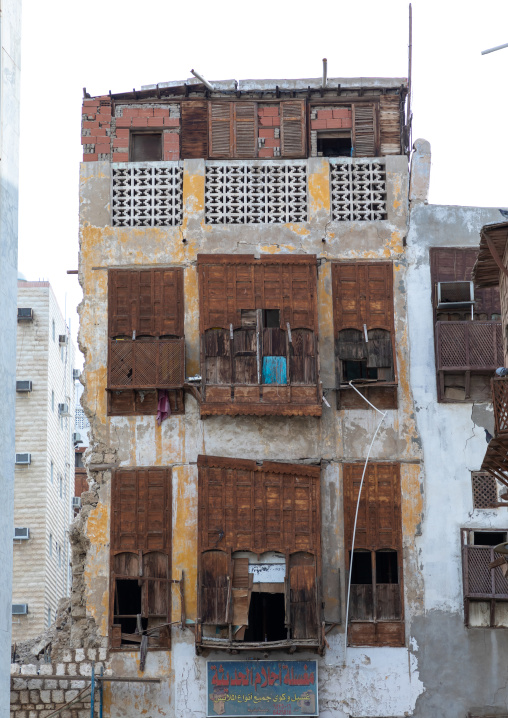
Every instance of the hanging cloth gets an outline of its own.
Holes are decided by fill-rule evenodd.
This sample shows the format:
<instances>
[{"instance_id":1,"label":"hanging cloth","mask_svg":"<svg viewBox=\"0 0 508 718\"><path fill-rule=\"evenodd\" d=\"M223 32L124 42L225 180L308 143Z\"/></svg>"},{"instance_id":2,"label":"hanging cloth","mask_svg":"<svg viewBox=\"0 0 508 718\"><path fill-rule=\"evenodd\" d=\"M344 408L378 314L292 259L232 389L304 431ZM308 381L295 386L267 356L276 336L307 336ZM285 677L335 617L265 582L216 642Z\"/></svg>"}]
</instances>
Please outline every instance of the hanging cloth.
<instances>
[{"instance_id":1,"label":"hanging cloth","mask_svg":"<svg viewBox=\"0 0 508 718\"><path fill-rule=\"evenodd\" d=\"M162 422L171 414L171 409L169 399L169 395L167 390L159 390L158 393L157 423L160 426Z\"/></svg>"}]
</instances>

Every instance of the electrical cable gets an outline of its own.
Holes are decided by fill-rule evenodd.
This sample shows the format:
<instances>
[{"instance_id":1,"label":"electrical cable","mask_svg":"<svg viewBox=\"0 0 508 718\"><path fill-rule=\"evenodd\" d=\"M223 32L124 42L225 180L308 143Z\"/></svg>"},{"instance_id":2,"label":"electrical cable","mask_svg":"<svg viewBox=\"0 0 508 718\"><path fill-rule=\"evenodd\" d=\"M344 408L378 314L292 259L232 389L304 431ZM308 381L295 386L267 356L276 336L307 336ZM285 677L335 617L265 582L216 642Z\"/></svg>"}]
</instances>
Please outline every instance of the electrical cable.
<instances>
[{"instance_id":1,"label":"electrical cable","mask_svg":"<svg viewBox=\"0 0 508 718\"><path fill-rule=\"evenodd\" d=\"M349 569L349 574L347 600L346 611L345 636L345 642L344 665L347 661L348 626L351 584L354 549L358 514L361 496L366 470L373 444L380 428L388 412L383 412L379 410L354 386L351 380L349 384L375 411L382 415L371 441L368 451L364 466L358 494L352 540L351 553Z\"/></svg>"}]
</instances>

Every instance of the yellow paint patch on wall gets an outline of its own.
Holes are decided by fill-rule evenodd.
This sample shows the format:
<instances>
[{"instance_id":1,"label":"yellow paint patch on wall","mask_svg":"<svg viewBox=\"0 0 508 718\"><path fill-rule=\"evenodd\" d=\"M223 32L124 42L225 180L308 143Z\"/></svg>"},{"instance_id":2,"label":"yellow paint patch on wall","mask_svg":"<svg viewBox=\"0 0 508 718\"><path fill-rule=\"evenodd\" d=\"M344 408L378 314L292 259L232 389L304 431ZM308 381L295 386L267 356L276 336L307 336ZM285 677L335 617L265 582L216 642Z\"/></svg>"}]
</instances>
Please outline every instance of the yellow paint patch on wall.
<instances>
[{"instance_id":1,"label":"yellow paint patch on wall","mask_svg":"<svg viewBox=\"0 0 508 718\"><path fill-rule=\"evenodd\" d=\"M200 345L199 330L199 305L198 274L197 267L193 266L185 269L184 274L185 320L186 360L186 370L188 377L200 373L200 354L199 349Z\"/></svg>"},{"instance_id":2,"label":"yellow paint patch on wall","mask_svg":"<svg viewBox=\"0 0 508 718\"><path fill-rule=\"evenodd\" d=\"M415 535L422 520L423 508L423 497L420 488L420 466L417 464L401 464L401 471L402 511L402 523L403 537L411 544L413 544Z\"/></svg>"},{"instance_id":3,"label":"yellow paint patch on wall","mask_svg":"<svg viewBox=\"0 0 508 718\"><path fill-rule=\"evenodd\" d=\"M297 234L301 236L306 236L310 234L310 230L306 227L304 223L289 223L284 225L284 226Z\"/></svg>"},{"instance_id":4,"label":"yellow paint patch on wall","mask_svg":"<svg viewBox=\"0 0 508 718\"><path fill-rule=\"evenodd\" d=\"M197 609L197 594L196 590L197 578L197 466L184 465L173 468L173 485L176 495L173 496L173 550L172 554L173 566L173 578L180 578L182 569L185 573L184 579L185 591L186 617L195 621ZM173 601L173 622L180 619L180 607L179 598ZM173 588L174 594L178 588Z\"/></svg>"},{"instance_id":5,"label":"yellow paint patch on wall","mask_svg":"<svg viewBox=\"0 0 508 718\"><path fill-rule=\"evenodd\" d=\"M309 204L309 213L311 217L319 212L325 211L328 215L330 212L330 193L329 170L329 165L327 161L323 160L317 170L309 175L308 180ZM315 162L314 166L318 165Z\"/></svg>"},{"instance_id":6,"label":"yellow paint patch on wall","mask_svg":"<svg viewBox=\"0 0 508 718\"><path fill-rule=\"evenodd\" d=\"M384 256L388 258L394 254L403 254L403 245L402 238L401 234L397 231L393 231L390 236L390 238L384 248L383 252Z\"/></svg>"},{"instance_id":7,"label":"yellow paint patch on wall","mask_svg":"<svg viewBox=\"0 0 508 718\"><path fill-rule=\"evenodd\" d=\"M183 197L184 215L182 228L184 232L187 228L188 220L193 214L203 211L205 206L205 178L204 174L190 174L185 165L183 179L183 190L182 188Z\"/></svg>"},{"instance_id":8,"label":"yellow paint patch on wall","mask_svg":"<svg viewBox=\"0 0 508 718\"><path fill-rule=\"evenodd\" d=\"M93 415L95 415L97 421L101 421L104 425L106 420L107 406L106 388L107 382L107 368L103 366L95 370L86 370L86 402L89 409ZM82 340L86 346L90 346L90 342L87 337L82 337Z\"/></svg>"}]
</instances>

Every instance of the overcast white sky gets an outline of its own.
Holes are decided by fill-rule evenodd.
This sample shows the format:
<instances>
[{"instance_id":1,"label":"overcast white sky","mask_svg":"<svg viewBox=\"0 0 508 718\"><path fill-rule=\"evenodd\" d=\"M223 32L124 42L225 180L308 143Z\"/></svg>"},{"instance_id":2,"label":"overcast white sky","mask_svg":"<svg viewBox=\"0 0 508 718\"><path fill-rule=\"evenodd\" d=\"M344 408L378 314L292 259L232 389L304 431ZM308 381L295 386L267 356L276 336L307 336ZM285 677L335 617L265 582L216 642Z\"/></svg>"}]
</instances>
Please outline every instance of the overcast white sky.
<instances>
[{"instance_id":1,"label":"overcast white sky","mask_svg":"<svg viewBox=\"0 0 508 718\"><path fill-rule=\"evenodd\" d=\"M19 268L28 279L48 279L76 334L78 318L75 309L82 296L76 275L67 275L65 270L77 268L78 240L78 175L81 156L80 127L83 86L92 95L140 89L140 85L188 78L193 67L210 80L228 79L320 77L323 57L328 57L328 76L407 76L408 8L407 0L374 0L302 2L298 0L256 3L233 0L195 0L191 3L162 0L89 0L85 3L68 0L23 0L20 175ZM413 0L413 138L423 137L431 142L433 157L430 201L434 203L507 207L508 203L505 176L508 165L508 48L482 57L480 50L508 42L508 0L487 0L483 3L448 0Z\"/></svg>"}]
</instances>

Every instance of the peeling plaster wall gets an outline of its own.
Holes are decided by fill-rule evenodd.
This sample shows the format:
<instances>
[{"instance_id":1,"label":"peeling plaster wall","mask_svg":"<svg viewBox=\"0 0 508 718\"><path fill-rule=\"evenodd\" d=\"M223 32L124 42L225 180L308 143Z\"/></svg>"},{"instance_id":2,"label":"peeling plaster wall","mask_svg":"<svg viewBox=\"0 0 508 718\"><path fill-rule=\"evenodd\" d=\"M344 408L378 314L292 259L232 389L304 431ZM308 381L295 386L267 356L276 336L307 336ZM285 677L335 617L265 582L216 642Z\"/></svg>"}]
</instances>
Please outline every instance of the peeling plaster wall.
<instances>
[{"instance_id":1,"label":"peeling plaster wall","mask_svg":"<svg viewBox=\"0 0 508 718\"><path fill-rule=\"evenodd\" d=\"M425 481L421 510L422 522L416 538L419 565L425 585L424 614L414 615L410 631L415 641L414 650L425 691L417 701L414 715L423 718L434 714L444 718L460 718L476 707L489 714L508 705L508 696L505 661L508 650L508 629L466 629L464 625L460 544L460 528L508 528L506 509L474 510L472 503L471 471L479 470L486 450L484 427L492 427L492 404L438 404L436 393L429 247L478 247L481 225L501 220L496 209L436 206L419 204L412 210L407 252L408 268L408 320L411 356L411 383L415 404L417 429L422 441Z\"/></svg>"},{"instance_id":2,"label":"peeling plaster wall","mask_svg":"<svg viewBox=\"0 0 508 718\"><path fill-rule=\"evenodd\" d=\"M326 620L345 621L345 594L342 496L342 462L363 460L379 419L372 410L336 410L330 259L393 259L399 410L390 410L372 449L371 460L401 461L405 600L406 625L423 610L419 567L414 538L422 522L421 451L410 387L406 303L407 272L403 246L407 230L408 169L406 157L386 157L388 220L375 222L330 222L329 162L321 158L308 159L309 222L285 225L212 226L204 224L204 160L185 160L183 188L184 216L181 228L112 228L109 205L111 164L90 162L81 166L80 281L84 291L79 338L85 357L83 404L91 423L90 463L117 462L123 466L155 464L173 466L173 575L176 579L185 570L186 617L192 621L196 616L197 513L197 455L202 454L280 461L322 460L322 510L323 584ZM323 406L323 417L212 417L200 422L196 399L186 394L184 416L171 416L158 428L154 417L106 417L107 317L107 268L171 265L184 267L186 364L188 376L199 372L197 253L314 253L319 257L318 300L321 377L330 408ZM329 647L320 662L320 712L327 716L409 716L422 689L413 648L350 648L344 665L344 629L339 625L327 635ZM173 627L171 652L149 653L145 675L164 677L161 688L112 685L106 691L105 716L138 716L141 704L147 716L204 715L206 657L195 656L193 631ZM91 472L93 501L85 497L82 518L88 539L82 541L84 600L75 593L73 606L76 610L74 641L86 641L91 630L98 645L107 646L109 573L110 471ZM138 675L138 653L111 653L107 665L118 675ZM173 620L179 619L179 599L174 595ZM273 658L288 658L286 653L272 653ZM297 658L314 658L314 654L299 653Z\"/></svg>"}]
</instances>

